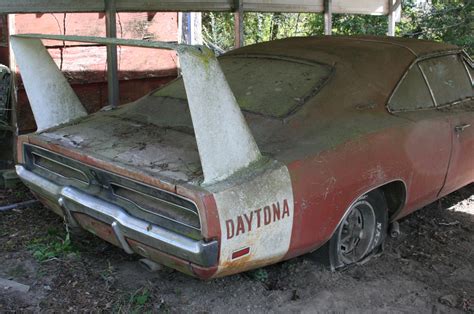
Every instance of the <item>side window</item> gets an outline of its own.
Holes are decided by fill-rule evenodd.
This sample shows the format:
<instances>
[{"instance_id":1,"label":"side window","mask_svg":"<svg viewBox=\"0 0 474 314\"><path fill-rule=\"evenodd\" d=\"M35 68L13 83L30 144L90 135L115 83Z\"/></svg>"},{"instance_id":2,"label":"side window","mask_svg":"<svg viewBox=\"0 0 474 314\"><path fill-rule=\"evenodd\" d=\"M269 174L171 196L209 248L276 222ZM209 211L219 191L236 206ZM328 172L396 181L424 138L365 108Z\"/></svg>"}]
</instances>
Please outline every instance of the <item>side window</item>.
<instances>
[{"instance_id":1,"label":"side window","mask_svg":"<svg viewBox=\"0 0 474 314\"><path fill-rule=\"evenodd\" d=\"M470 79L463 63L463 61L459 55L449 55L427 59L419 63L420 67L425 75L433 93L438 106L449 104L455 101L464 99L473 95L472 86Z\"/></svg>"},{"instance_id":2,"label":"side window","mask_svg":"<svg viewBox=\"0 0 474 314\"><path fill-rule=\"evenodd\" d=\"M411 111L421 109L433 108L434 104L430 93L423 76L418 66L414 64L411 68L400 84L391 98L388 105L390 111L394 112L397 111Z\"/></svg>"}]
</instances>

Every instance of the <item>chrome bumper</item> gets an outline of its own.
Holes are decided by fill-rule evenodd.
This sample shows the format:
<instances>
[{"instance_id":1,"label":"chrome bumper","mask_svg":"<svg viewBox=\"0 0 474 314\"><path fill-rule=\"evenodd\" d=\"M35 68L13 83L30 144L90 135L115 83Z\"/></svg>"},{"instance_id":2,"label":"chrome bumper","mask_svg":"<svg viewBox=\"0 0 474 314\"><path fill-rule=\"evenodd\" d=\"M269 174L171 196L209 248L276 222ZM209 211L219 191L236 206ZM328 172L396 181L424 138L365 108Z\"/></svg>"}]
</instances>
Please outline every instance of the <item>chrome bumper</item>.
<instances>
[{"instance_id":1,"label":"chrome bumper","mask_svg":"<svg viewBox=\"0 0 474 314\"><path fill-rule=\"evenodd\" d=\"M90 195L82 192L76 188L58 185L28 170L23 165L16 165L16 173L29 188L50 200L56 202L62 209L69 222L73 225L78 225L73 217L72 213L76 212L88 215L111 226L116 237L124 250L130 254L134 253L125 238L129 238L138 241L144 244L155 248L163 252L205 267L213 266L217 264L218 251L218 245L217 241L207 242L194 240L139 219L129 215L126 211L119 207Z\"/></svg>"}]
</instances>

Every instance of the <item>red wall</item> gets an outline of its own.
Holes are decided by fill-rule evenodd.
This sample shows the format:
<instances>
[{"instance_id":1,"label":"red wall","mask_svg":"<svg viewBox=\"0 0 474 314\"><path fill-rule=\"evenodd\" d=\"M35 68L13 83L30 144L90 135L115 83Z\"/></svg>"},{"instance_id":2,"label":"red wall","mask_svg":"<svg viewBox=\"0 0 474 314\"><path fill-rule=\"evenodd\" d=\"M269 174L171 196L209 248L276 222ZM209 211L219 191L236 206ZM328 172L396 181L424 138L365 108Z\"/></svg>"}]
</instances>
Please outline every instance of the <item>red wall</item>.
<instances>
[{"instance_id":1,"label":"red wall","mask_svg":"<svg viewBox=\"0 0 474 314\"><path fill-rule=\"evenodd\" d=\"M64 47L62 42L45 40L44 43L55 61L60 66L84 105L89 112L95 112L107 103L106 62L106 50L104 46L81 43L68 43ZM150 91L168 82L177 76L175 52L163 50L118 46L118 64L120 84L120 102L125 103L135 100ZM105 36L105 17L103 13L61 13L57 14L18 14L14 16L14 29L9 33L38 33L95 36ZM167 41L178 41L178 13L118 13L117 18L117 36L124 38L143 39ZM35 130L36 126L24 91L21 87L18 93L17 118L20 132L27 132Z\"/></svg>"}]
</instances>

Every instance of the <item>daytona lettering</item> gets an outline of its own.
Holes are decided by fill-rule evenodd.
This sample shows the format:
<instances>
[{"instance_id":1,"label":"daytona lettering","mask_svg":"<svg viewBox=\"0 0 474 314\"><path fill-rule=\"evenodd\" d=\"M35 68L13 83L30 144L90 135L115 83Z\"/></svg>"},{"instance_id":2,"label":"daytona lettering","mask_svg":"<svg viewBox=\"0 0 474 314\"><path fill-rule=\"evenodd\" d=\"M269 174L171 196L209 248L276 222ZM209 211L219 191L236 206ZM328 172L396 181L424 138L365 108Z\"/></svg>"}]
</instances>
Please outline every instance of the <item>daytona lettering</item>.
<instances>
[{"instance_id":1,"label":"daytona lettering","mask_svg":"<svg viewBox=\"0 0 474 314\"><path fill-rule=\"evenodd\" d=\"M280 220L290 216L290 212L288 202L286 198L283 201L282 207L280 206L280 202L273 203L272 205L268 205L262 208L260 208L238 216L234 219L226 220L227 239L231 239L235 236L238 236L245 233Z\"/></svg>"}]
</instances>

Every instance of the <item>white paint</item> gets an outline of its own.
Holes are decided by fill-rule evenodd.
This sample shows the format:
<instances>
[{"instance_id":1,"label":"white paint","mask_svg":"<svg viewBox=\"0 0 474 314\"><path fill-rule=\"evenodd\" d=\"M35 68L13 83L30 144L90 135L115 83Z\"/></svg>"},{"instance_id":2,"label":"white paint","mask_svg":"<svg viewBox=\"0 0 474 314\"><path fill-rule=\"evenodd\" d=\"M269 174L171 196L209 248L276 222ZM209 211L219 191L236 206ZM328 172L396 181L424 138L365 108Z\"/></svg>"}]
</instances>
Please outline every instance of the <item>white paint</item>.
<instances>
[{"instance_id":1,"label":"white paint","mask_svg":"<svg viewBox=\"0 0 474 314\"><path fill-rule=\"evenodd\" d=\"M211 50L205 47L188 47L178 50L188 102L203 170L205 184L211 184L224 179L253 162L261 157L259 150L218 62Z\"/></svg>"},{"instance_id":2,"label":"white paint","mask_svg":"<svg viewBox=\"0 0 474 314\"><path fill-rule=\"evenodd\" d=\"M22 78L34 116L38 128L37 132L56 126L87 115L86 111L64 76L59 69L42 43L40 39L34 39L11 37L11 45L15 55L16 62L20 70Z\"/></svg>"},{"instance_id":3,"label":"white paint","mask_svg":"<svg viewBox=\"0 0 474 314\"><path fill-rule=\"evenodd\" d=\"M219 266L217 276L262 266L279 261L283 258L288 251L290 244L293 224L294 210L293 194L290 176L286 166L278 164L261 173L256 174L254 178L233 186L220 192L216 192L214 196L218 210L221 229L221 241ZM263 215L264 207L279 203L282 214L284 201L288 204L288 215L279 219L272 219L271 223L265 225ZM234 227L237 227L237 217L241 217L245 225L245 232L238 234L235 229L233 235L229 239L227 226L229 219L233 221ZM250 255L232 260L232 252L250 246ZM244 214L248 218L253 211L253 214L250 231ZM261 219L259 228L255 211L261 209ZM244 263L239 262L245 259Z\"/></svg>"}]
</instances>

